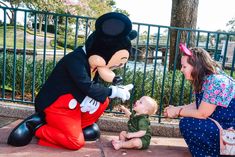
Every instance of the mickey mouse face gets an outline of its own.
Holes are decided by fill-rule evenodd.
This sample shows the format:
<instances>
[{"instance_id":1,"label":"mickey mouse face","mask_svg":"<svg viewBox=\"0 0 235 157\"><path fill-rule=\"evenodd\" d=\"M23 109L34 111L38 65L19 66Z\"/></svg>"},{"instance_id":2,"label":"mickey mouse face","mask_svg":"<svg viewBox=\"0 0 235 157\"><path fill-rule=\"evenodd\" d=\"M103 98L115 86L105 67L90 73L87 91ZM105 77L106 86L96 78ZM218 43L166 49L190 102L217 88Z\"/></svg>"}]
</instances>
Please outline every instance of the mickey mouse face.
<instances>
[{"instance_id":1,"label":"mickey mouse face","mask_svg":"<svg viewBox=\"0 0 235 157\"><path fill-rule=\"evenodd\" d=\"M118 68L122 68L127 62L129 57L129 52L126 50L120 50L116 52L109 61L107 65L107 67L111 70L113 70Z\"/></svg>"},{"instance_id":2,"label":"mickey mouse face","mask_svg":"<svg viewBox=\"0 0 235 157\"><path fill-rule=\"evenodd\" d=\"M123 14L114 12L112 12L103 15L96 20L95 28L97 29L88 37L85 45L86 47L86 51L91 69L97 69L100 76L104 81L108 82L112 82L115 76L112 70L123 66L128 60L131 47L131 40L137 36L137 32L132 30L132 24L129 18Z\"/></svg>"}]
</instances>

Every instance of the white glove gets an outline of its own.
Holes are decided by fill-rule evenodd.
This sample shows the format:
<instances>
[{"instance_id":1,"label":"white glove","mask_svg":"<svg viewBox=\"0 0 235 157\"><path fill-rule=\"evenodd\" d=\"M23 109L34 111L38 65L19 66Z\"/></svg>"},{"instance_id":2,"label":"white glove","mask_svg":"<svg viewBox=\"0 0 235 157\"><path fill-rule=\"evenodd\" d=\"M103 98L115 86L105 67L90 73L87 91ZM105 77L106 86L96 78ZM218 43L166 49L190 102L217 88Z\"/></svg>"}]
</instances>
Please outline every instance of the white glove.
<instances>
[{"instance_id":1,"label":"white glove","mask_svg":"<svg viewBox=\"0 0 235 157\"><path fill-rule=\"evenodd\" d=\"M100 102L97 101L87 96L85 98L80 105L81 109L81 112L90 112L88 113L93 114L95 112L96 112L100 105Z\"/></svg>"},{"instance_id":2,"label":"white glove","mask_svg":"<svg viewBox=\"0 0 235 157\"><path fill-rule=\"evenodd\" d=\"M130 99L130 94L129 90L130 90L134 87L133 84L129 84L125 86L110 86L111 90L112 88L112 92L111 96L108 97L113 98L117 98L115 97L120 98L121 98L123 103L124 101L125 103L125 101Z\"/></svg>"}]
</instances>

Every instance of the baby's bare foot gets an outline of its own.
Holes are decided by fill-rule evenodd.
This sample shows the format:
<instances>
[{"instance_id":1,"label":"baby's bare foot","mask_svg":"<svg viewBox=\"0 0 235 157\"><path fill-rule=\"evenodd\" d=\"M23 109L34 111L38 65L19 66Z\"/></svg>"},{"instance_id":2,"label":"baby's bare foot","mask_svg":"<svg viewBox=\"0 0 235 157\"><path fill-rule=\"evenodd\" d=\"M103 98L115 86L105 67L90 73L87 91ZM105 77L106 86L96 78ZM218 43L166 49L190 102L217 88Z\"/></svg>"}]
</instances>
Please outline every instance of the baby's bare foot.
<instances>
[{"instance_id":1,"label":"baby's bare foot","mask_svg":"<svg viewBox=\"0 0 235 157\"><path fill-rule=\"evenodd\" d=\"M115 150L119 150L121 147L121 141L115 140L114 141L113 139L112 144Z\"/></svg>"}]
</instances>

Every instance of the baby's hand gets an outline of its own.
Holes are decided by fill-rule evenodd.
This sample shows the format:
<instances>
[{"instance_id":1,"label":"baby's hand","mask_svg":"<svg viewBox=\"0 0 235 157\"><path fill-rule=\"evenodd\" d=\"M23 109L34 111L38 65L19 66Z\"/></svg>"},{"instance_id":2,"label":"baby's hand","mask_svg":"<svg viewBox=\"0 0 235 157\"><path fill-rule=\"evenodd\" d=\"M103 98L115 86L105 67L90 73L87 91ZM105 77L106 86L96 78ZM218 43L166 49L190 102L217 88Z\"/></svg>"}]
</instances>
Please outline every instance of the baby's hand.
<instances>
[{"instance_id":1,"label":"baby's hand","mask_svg":"<svg viewBox=\"0 0 235 157\"><path fill-rule=\"evenodd\" d=\"M125 116L129 118L131 114L131 113L128 108L124 107L123 105L119 105L120 111L120 112L124 112Z\"/></svg>"},{"instance_id":2,"label":"baby's hand","mask_svg":"<svg viewBox=\"0 0 235 157\"><path fill-rule=\"evenodd\" d=\"M122 111L125 111L126 109L123 105L119 105L119 109Z\"/></svg>"},{"instance_id":3,"label":"baby's hand","mask_svg":"<svg viewBox=\"0 0 235 157\"><path fill-rule=\"evenodd\" d=\"M120 105L120 107L122 110L127 109L122 105Z\"/></svg>"}]
</instances>

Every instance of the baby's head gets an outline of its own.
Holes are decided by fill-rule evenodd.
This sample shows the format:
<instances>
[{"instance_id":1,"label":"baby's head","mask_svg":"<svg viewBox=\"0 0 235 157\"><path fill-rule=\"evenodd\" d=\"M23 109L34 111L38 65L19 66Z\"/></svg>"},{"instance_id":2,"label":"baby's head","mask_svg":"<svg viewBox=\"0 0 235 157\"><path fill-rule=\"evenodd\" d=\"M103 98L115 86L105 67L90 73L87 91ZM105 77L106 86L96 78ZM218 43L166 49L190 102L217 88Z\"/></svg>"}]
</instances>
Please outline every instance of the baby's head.
<instances>
[{"instance_id":1,"label":"baby's head","mask_svg":"<svg viewBox=\"0 0 235 157\"><path fill-rule=\"evenodd\" d=\"M142 97L138 100L135 103L133 107L134 107L133 110L136 111L137 114L146 114L150 115L154 114L157 111L158 107L157 102L155 100L148 96L144 96Z\"/></svg>"}]
</instances>

